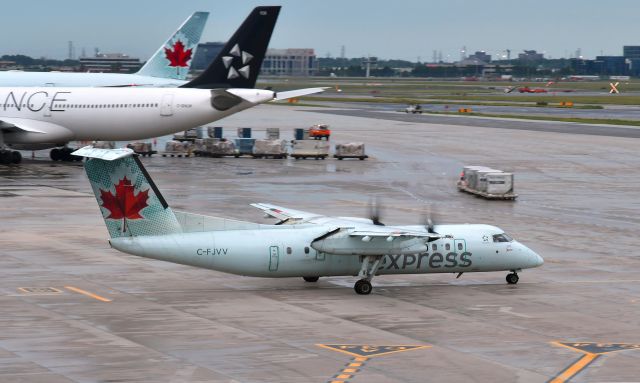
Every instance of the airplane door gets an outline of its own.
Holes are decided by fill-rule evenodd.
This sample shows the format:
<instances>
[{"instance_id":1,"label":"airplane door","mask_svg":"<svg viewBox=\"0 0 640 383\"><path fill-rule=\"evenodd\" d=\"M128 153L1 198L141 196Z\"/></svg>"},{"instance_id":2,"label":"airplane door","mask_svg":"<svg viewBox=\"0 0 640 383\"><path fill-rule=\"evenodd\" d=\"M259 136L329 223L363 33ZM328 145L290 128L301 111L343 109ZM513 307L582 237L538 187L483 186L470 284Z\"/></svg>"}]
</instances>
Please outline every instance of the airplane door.
<instances>
[{"instance_id":1,"label":"airplane door","mask_svg":"<svg viewBox=\"0 0 640 383\"><path fill-rule=\"evenodd\" d=\"M271 246L270 249L269 270L270 271L277 271L278 267L279 259L279 247L277 246Z\"/></svg>"},{"instance_id":2,"label":"airplane door","mask_svg":"<svg viewBox=\"0 0 640 383\"><path fill-rule=\"evenodd\" d=\"M161 116L169 116L173 115L173 94L165 94L162 99L161 108L161 113L160 111Z\"/></svg>"}]
</instances>

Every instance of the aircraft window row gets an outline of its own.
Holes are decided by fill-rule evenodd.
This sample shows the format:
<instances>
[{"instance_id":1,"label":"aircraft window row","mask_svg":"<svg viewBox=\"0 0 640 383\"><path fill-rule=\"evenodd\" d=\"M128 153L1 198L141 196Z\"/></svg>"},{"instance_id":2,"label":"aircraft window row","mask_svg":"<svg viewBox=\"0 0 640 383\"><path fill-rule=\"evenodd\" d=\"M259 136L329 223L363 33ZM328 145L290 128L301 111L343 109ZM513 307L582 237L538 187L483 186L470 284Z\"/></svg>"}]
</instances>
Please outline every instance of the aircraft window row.
<instances>
[{"instance_id":1,"label":"aircraft window row","mask_svg":"<svg viewBox=\"0 0 640 383\"><path fill-rule=\"evenodd\" d=\"M147 103L143 104L57 104L53 107L58 109L63 108L141 108L158 107L158 103Z\"/></svg>"},{"instance_id":2,"label":"aircraft window row","mask_svg":"<svg viewBox=\"0 0 640 383\"><path fill-rule=\"evenodd\" d=\"M458 250L463 250L463 245L462 243L458 243L457 246ZM437 251L437 246L436 244L432 244L431 249L432 247L432 251ZM445 244L445 250L447 250L447 251L451 249L451 245L449 244Z\"/></svg>"},{"instance_id":3,"label":"aircraft window row","mask_svg":"<svg viewBox=\"0 0 640 383\"><path fill-rule=\"evenodd\" d=\"M493 242L512 242L513 240L511 237L504 233L500 234L497 234L493 235Z\"/></svg>"},{"instance_id":4,"label":"aircraft window row","mask_svg":"<svg viewBox=\"0 0 640 383\"><path fill-rule=\"evenodd\" d=\"M143 104L54 104L53 108L57 109L66 108L142 108L157 107L160 105L157 103L145 103ZM20 107L19 105L13 104L0 104L0 107L7 108ZM40 107L40 105L30 104L29 105L30 108L35 108ZM20 106L26 108L28 105L24 104Z\"/></svg>"}]
</instances>

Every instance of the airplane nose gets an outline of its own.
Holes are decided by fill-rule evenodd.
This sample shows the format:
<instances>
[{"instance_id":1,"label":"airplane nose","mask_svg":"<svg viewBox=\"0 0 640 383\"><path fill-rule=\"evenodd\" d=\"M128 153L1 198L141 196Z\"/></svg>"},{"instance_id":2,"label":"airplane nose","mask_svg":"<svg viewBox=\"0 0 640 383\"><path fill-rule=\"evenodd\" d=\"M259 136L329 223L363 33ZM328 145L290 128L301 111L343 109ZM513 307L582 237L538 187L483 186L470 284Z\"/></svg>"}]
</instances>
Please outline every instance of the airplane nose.
<instances>
[{"instance_id":1,"label":"airplane nose","mask_svg":"<svg viewBox=\"0 0 640 383\"><path fill-rule=\"evenodd\" d=\"M530 263L530 267L532 268L541 266L544 264L544 260L542 257L532 250L526 247L524 248L526 249Z\"/></svg>"}]
</instances>

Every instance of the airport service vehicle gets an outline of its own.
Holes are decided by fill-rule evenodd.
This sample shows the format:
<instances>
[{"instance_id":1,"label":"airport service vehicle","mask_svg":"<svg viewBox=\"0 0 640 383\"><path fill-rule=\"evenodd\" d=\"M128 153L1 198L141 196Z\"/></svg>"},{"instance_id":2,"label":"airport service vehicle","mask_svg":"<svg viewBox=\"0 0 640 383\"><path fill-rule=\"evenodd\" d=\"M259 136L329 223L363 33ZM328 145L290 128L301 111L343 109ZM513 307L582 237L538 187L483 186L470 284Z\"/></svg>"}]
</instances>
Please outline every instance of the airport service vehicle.
<instances>
[{"instance_id":1,"label":"airport service vehicle","mask_svg":"<svg viewBox=\"0 0 640 383\"><path fill-rule=\"evenodd\" d=\"M186 77L189 72L193 56L200 39L209 14L208 12L194 12L154 54L137 73L132 74L110 73L44 72L0 71L0 87L118 87L139 86L162 87L176 87L186 83Z\"/></svg>"},{"instance_id":2,"label":"airport service vehicle","mask_svg":"<svg viewBox=\"0 0 640 383\"><path fill-rule=\"evenodd\" d=\"M462 171L460 178L457 182L457 187L459 191L468 193L488 199L511 200L515 200L518 196L514 191L514 174L483 166L465 166Z\"/></svg>"},{"instance_id":3,"label":"airport service vehicle","mask_svg":"<svg viewBox=\"0 0 640 383\"><path fill-rule=\"evenodd\" d=\"M179 88L142 88L138 87L80 88L59 88L55 87L33 88L0 88L0 150L0 163L19 163L22 157L18 151L5 150L5 146L19 150L34 150L61 146L70 141L129 141L161 136L185 130L212 122L262 103L321 92L324 88L312 88L277 93L271 90L253 89L279 12L280 7L257 7L249 16L211 64L202 74ZM51 150L52 159L70 160L72 149L66 148Z\"/></svg>"},{"instance_id":4,"label":"airport service vehicle","mask_svg":"<svg viewBox=\"0 0 640 383\"><path fill-rule=\"evenodd\" d=\"M417 114L421 114L423 113L422 106L418 104L414 105L410 105L406 108L404 109L405 113Z\"/></svg>"},{"instance_id":5,"label":"airport service vehicle","mask_svg":"<svg viewBox=\"0 0 640 383\"><path fill-rule=\"evenodd\" d=\"M331 130L330 130L328 125L324 124L317 124L309 128L309 138L313 139L320 140L323 138L327 140L329 140L331 134Z\"/></svg>"},{"instance_id":6,"label":"airport service vehicle","mask_svg":"<svg viewBox=\"0 0 640 383\"><path fill-rule=\"evenodd\" d=\"M332 217L261 203L251 205L279 220L274 226L203 215L173 211L165 200L138 158L130 149L97 149L86 146L73 154L87 158L85 169L110 236L110 245L117 250L134 255L246 276L265 277L303 277L305 281L315 282L322 276L359 276L354 288L358 294L369 294L372 290L371 280L379 274L456 273L458 277L467 272L509 271L507 283L517 284L519 270L543 265L543 259L532 250L514 240L497 227L486 225L436 225L429 219L424 226L383 226L378 212L373 211L369 219L354 217Z\"/></svg>"},{"instance_id":7,"label":"airport service vehicle","mask_svg":"<svg viewBox=\"0 0 640 383\"><path fill-rule=\"evenodd\" d=\"M531 88L527 86L523 87L518 88L519 93L545 93L549 92L545 89L541 88Z\"/></svg>"}]
</instances>

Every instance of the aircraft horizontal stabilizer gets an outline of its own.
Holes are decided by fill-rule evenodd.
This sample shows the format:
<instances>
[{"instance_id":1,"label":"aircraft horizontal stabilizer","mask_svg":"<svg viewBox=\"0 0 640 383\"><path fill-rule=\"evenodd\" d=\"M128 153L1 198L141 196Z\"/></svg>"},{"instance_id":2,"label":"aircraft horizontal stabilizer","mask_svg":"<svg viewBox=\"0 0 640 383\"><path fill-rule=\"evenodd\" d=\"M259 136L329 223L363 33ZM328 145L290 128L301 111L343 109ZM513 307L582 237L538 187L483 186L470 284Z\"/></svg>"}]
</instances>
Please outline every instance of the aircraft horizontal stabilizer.
<instances>
[{"instance_id":1,"label":"aircraft horizontal stabilizer","mask_svg":"<svg viewBox=\"0 0 640 383\"><path fill-rule=\"evenodd\" d=\"M123 158L130 156L134 154L133 150L127 148L117 149L103 149L95 148L91 146L86 146L73 152L72 155L83 157L91 158L95 158L107 161L111 161Z\"/></svg>"},{"instance_id":2,"label":"aircraft horizontal stabilizer","mask_svg":"<svg viewBox=\"0 0 640 383\"><path fill-rule=\"evenodd\" d=\"M324 92L329 87L319 87L317 88L310 88L281 92L277 92L274 101L279 101L286 100L292 98L300 97L313 94L320 93Z\"/></svg>"}]
</instances>

